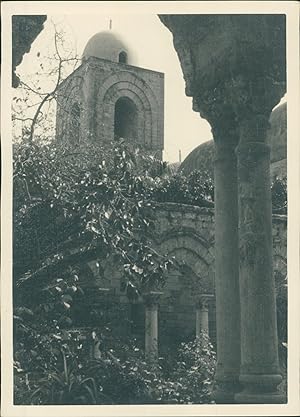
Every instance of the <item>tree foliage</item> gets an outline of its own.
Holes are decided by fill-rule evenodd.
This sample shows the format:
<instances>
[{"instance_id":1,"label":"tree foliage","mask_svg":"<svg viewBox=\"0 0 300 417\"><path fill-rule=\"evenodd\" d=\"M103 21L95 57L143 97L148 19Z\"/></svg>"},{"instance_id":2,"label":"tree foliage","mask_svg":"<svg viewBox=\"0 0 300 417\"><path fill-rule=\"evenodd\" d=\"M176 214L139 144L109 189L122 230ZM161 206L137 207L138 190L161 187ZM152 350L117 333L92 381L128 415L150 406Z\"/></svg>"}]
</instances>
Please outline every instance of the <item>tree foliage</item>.
<instances>
[{"instance_id":1,"label":"tree foliage","mask_svg":"<svg viewBox=\"0 0 300 417\"><path fill-rule=\"evenodd\" d=\"M272 201L273 213L278 214L287 214L287 179L286 177L280 178L281 177L276 177L272 182L271 189Z\"/></svg>"},{"instance_id":2,"label":"tree foliage","mask_svg":"<svg viewBox=\"0 0 300 417\"><path fill-rule=\"evenodd\" d=\"M165 272L171 263L165 255L156 253L149 240L149 228L153 229L154 223L151 214L151 202L143 184L143 176L150 175L144 168L149 162L141 157L143 163L138 164L139 155L131 153L121 140L113 145L110 155L102 149L95 150L95 146L78 149L56 148L53 143L26 142L16 145L14 157L14 283L15 353L19 367L28 371L43 369L44 373L51 364L56 338L61 343L60 332L72 325L78 294L83 293L84 267L89 260L96 260L100 270L108 257L114 257L122 268L122 288L129 298L163 285ZM54 358L58 360L56 351Z\"/></svg>"},{"instance_id":3,"label":"tree foliage","mask_svg":"<svg viewBox=\"0 0 300 417\"><path fill-rule=\"evenodd\" d=\"M206 335L195 341L181 346L174 358L174 366L171 371L163 360L156 368L144 361L143 352L129 340L125 342L111 336L109 324L97 316L97 326L76 330L76 313L80 299L87 297L88 288L85 283L87 277L86 264L95 260L101 277L108 259L112 259L122 270L121 287L129 299L163 286L170 266L175 262L154 249L151 239L155 226L154 210L156 203L171 202L210 208L214 205L214 180L207 171L195 171L186 177L182 172L167 176L166 164L143 155L137 150L130 149L122 138L107 146L87 142L77 147L57 144L50 133L52 127L48 123L53 117L53 106L60 81L65 77L68 67L76 65L78 57L63 53L64 39L62 32L55 30L54 38L55 50L54 61L41 60L35 79L30 83L23 80L13 99L13 118L15 125L21 123L14 147L14 221L13 228L14 246L13 251L15 403L20 404L106 404L129 403L208 403L215 365L215 355ZM279 214L286 211L286 182L277 179L272 186L273 205ZM44 71L53 82L47 91L39 83L39 72ZM123 323L124 317L121 312L114 320Z\"/></svg>"},{"instance_id":4,"label":"tree foliage","mask_svg":"<svg viewBox=\"0 0 300 417\"><path fill-rule=\"evenodd\" d=\"M180 172L173 175L168 175L156 180L154 185L152 198L156 201L163 202L172 202L186 204L203 207L213 207L214 193L214 188L213 179L208 172L196 170L187 176Z\"/></svg>"},{"instance_id":5,"label":"tree foliage","mask_svg":"<svg viewBox=\"0 0 300 417\"><path fill-rule=\"evenodd\" d=\"M159 284L164 267L168 265L165 258L156 253L149 243L147 230L154 225L150 214L151 204L148 193L143 185L142 169L137 167L137 155L131 154L124 143L120 141L113 146L112 154L106 158L103 152L92 158L89 147L76 151L65 148L58 149L52 144L29 143L16 146L14 163L14 208L15 212L14 223L14 261L16 284L21 288L34 285L36 290L40 290L46 280L67 268L74 267L90 259L97 259L99 264L113 254L119 257L124 265L124 288L154 287Z\"/></svg>"},{"instance_id":6,"label":"tree foliage","mask_svg":"<svg viewBox=\"0 0 300 417\"><path fill-rule=\"evenodd\" d=\"M47 362L47 370L39 374L35 373L26 373L19 367L19 363L15 362L16 374L16 381L15 400L16 404L56 405L103 404L170 404L209 403L216 363L216 356L205 332L200 338L188 343L181 343L179 347L173 351L172 356L174 366L171 371L166 364L171 358L160 357L158 364L154 365L144 360L144 352L136 346L134 340L119 341L115 344L111 343L109 349L103 349L96 359L87 354L92 342L88 339L87 332L67 332L56 334L56 340L51 340L52 360ZM92 331L92 338L96 339L96 333Z\"/></svg>"}]
</instances>

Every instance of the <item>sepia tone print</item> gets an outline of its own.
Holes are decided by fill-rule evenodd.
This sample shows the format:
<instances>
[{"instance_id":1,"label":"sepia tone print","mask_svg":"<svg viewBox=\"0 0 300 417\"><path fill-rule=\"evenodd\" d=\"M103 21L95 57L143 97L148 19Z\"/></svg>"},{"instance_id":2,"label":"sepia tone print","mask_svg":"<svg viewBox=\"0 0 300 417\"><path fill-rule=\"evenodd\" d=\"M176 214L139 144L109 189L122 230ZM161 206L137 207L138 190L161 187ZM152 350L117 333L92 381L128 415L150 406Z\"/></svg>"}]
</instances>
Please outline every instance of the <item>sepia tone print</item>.
<instances>
[{"instance_id":1,"label":"sepia tone print","mask_svg":"<svg viewBox=\"0 0 300 417\"><path fill-rule=\"evenodd\" d=\"M287 115L286 84L286 16L281 14L160 14L148 19L163 31L178 63L177 75L175 66L160 71L159 63L136 51L132 36L130 45L116 29L116 20L106 15L107 27L87 38L80 54L76 52L65 22L45 15L16 15L12 16L13 158L13 223L14 405L74 405L287 404ZM184 137L169 129L170 120L182 130L181 113L172 112L172 79L180 76L185 95L191 99L194 116L207 120L197 146L190 140L187 126ZM45 33L50 47L36 49L35 44ZM182 100L184 111L193 113L189 102ZM33 72L24 61L32 55ZM157 41L153 50L160 50Z\"/></svg>"}]
</instances>

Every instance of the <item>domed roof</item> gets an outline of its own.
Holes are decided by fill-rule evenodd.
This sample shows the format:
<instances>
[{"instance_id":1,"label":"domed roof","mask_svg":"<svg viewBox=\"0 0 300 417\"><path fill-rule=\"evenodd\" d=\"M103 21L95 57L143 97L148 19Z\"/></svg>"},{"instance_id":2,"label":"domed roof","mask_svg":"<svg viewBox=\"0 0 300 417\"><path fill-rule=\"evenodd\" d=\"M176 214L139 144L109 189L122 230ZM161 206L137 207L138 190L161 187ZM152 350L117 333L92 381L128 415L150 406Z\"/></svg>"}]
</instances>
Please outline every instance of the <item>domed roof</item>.
<instances>
[{"instance_id":1,"label":"domed roof","mask_svg":"<svg viewBox=\"0 0 300 417\"><path fill-rule=\"evenodd\" d=\"M124 43L119 36L111 31L103 31L96 34L89 39L83 53L82 58L84 60L90 57L94 57L109 60L115 62L119 62L128 63L128 48ZM123 59L120 59L120 55L123 51ZM127 60L123 60L125 56Z\"/></svg>"},{"instance_id":2,"label":"domed roof","mask_svg":"<svg viewBox=\"0 0 300 417\"><path fill-rule=\"evenodd\" d=\"M267 142L271 147L271 172L275 172L275 168L280 166L281 171L286 164L287 152L287 123L286 118L287 104L283 103L272 111L270 118L270 128L267 134ZM180 169L185 175L189 175L194 170L207 170L212 176L213 174L214 144L213 140L210 140L199 145L185 158L180 167ZM274 165L274 169L272 169Z\"/></svg>"},{"instance_id":3,"label":"domed roof","mask_svg":"<svg viewBox=\"0 0 300 417\"><path fill-rule=\"evenodd\" d=\"M209 174L213 175L213 170L214 148L214 143L212 139L201 144L191 151L189 155L185 158L180 167L180 171L182 171L185 175L189 175L192 171L197 170L206 170Z\"/></svg>"}]
</instances>

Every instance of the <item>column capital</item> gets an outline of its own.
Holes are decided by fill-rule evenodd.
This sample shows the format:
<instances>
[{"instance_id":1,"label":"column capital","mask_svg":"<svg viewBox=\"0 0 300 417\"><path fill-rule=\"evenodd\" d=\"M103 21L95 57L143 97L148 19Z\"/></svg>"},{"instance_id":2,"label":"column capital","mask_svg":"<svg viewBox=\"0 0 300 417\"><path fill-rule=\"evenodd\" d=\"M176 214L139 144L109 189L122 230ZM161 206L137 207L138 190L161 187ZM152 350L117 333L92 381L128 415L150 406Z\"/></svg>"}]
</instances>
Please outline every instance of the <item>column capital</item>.
<instances>
[{"instance_id":1,"label":"column capital","mask_svg":"<svg viewBox=\"0 0 300 417\"><path fill-rule=\"evenodd\" d=\"M163 292L155 291L150 291L142 294L142 297L145 305L150 308L154 308L158 306L159 304L160 297L163 295Z\"/></svg>"},{"instance_id":2,"label":"column capital","mask_svg":"<svg viewBox=\"0 0 300 417\"><path fill-rule=\"evenodd\" d=\"M273 76L271 67L269 76L259 76L251 78L246 74L241 74L226 81L224 87L224 91L230 102L235 115L235 119L239 127L239 132L240 142L264 142L266 137L266 132L269 127L269 120L272 110L284 94L286 89L285 82L277 82Z\"/></svg>"},{"instance_id":3,"label":"column capital","mask_svg":"<svg viewBox=\"0 0 300 417\"><path fill-rule=\"evenodd\" d=\"M286 84L284 80L278 81L274 73L274 68L270 67L267 74L252 75L247 73L240 73L232 77L224 82L224 92L232 106L238 122L249 116L256 115L266 116L270 114L275 105L279 102L286 90Z\"/></svg>"},{"instance_id":4,"label":"column capital","mask_svg":"<svg viewBox=\"0 0 300 417\"><path fill-rule=\"evenodd\" d=\"M240 137L242 141L264 141L269 124L269 118L273 108L277 105L287 89L284 81L278 83L272 75L272 68L269 75L264 77L258 76L250 79L249 74L238 74L228 79L220 80L217 85L210 88L206 88L193 92L193 109L196 111L211 124L213 136L216 144L222 147L232 147L237 145Z\"/></svg>"},{"instance_id":5,"label":"column capital","mask_svg":"<svg viewBox=\"0 0 300 417\"><path fill-rule=\"evenodd\" d=\"M196 307L202 310L204 310L208 308L209 299L210 300L214 298L214 295L210 294L199 294L201 295L197 295L196 300Z\"/></svg>"},{"instance_id":6,"label":"column capital","mask_svg":"<svg viewBox=\"0 0 300 417\"><path fill-rule=\"evenodd\" d=\"M224 86L220 85L218 87L210 89L205 89L199 96L196 92L193 96L193 110L199 112L201 117L205 118L210 123L214 140L217 148L228 149L236 147L239 139L239 132L236 117L232 103L229 102Z\"/></svg>"},{"instance_id":7,"label":"column capital","mask_svg":"<svg viewBox=\"0 0 300 417\"><path fill-rule=\"evenodd\" d=\"M197 112L211 124L215 142L220 136L225 142L227 137L234 137L238 125L238 136L242 136L244 140L254 140L253 135L261 138L265 136L260 131L265 131L268 126L269 115L286 91L286 15L200 15L163 15L159 16L164 25L172 32L174 45L180 61L186 85L186 95L193 98L193 109ZM253 129L249 129L248 119L255 120L257 127Z\"/></svg>"}]
</instances>

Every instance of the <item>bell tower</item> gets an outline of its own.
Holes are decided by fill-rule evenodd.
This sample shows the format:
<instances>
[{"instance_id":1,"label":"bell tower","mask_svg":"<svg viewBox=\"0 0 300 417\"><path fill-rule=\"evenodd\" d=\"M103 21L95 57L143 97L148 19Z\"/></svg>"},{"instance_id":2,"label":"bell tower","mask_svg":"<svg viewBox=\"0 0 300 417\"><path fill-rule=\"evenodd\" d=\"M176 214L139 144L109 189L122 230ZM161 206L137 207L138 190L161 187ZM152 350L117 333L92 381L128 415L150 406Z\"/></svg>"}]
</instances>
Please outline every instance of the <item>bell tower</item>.
<instances>
[{"instance_id":1,"label":"bell tower","mask_svg":"<svg viewBox=\"0 0 300 417\"><path fill-rule=\"evenodd\" d=\"M96 33L88 42L83 53L81 65L62 82L58 90L57 120L56 124L57 140L61 142L71 143L75 146L84 145L87 141L104 143L113 141L117 137L122 137L131 145L139 148L161 160L164 141L164 74L162 73L134 66L134 57L120 37L110 31Z\"/></svg>"}]
</instances>

